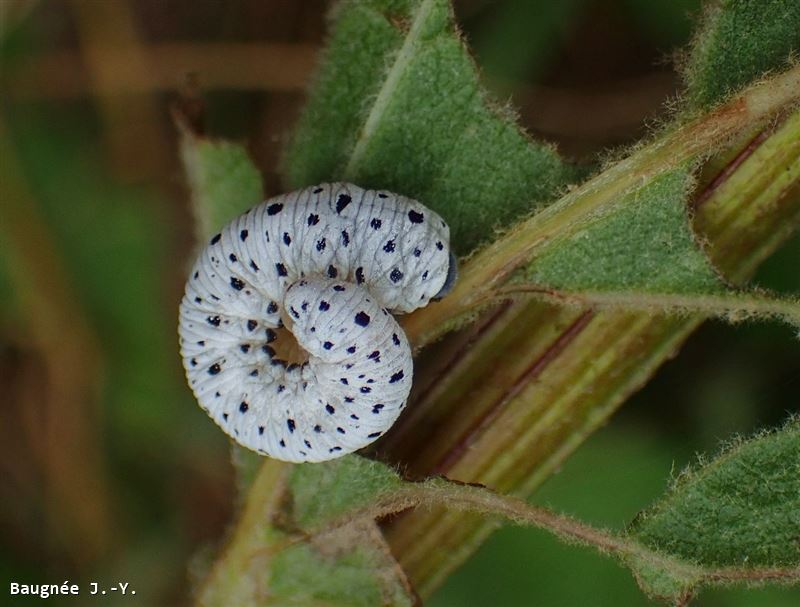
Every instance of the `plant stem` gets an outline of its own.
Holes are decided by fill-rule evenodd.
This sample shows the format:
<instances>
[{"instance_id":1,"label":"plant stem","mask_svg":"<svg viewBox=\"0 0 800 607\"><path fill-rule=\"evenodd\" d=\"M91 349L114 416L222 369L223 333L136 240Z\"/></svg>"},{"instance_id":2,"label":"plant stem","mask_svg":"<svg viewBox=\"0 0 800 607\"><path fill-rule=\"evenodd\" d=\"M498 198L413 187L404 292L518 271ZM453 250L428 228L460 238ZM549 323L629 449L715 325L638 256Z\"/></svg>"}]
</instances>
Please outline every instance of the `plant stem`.
<instances>
[{"instance_id":1,"label":"plant stem","mask_svg":"<svg viewBox=\"0 0 800 607\"><path fill-rule=\"evenodd\" d=\"M465 482L480 482L501 493L528 495L668 359L706 316L695 314L682 318L657 316L650 313L560 308L536 301L508 305L489 326L479 325L478 333L467 333L471 348L466 351L462 335L436 345L421 357L446 358L427 392L423 380L407 415L381 446L385 457L401 463L420 477L435 471ZM703 227L713 259L733 283L742 284L762 261L798 227L800 212L797 178L776 184L775 176L794 171L800 156L800 120L796 111L774 130L769 129L754 150L715 186L697 211L697 224ZM421 596L428 596L485 538L494 527L472 515L435 508L411 512L387 525L386 531L391 547ZM624 186L600 176L591 188L580 188L593 204L584 202L583 211L624 191ZM414 335L424 342L437 332L416 318ZM483 274L479 260L493 263L483 252L468 266ZM639 177L656 169L645 162L634 171ZM637 179L611 168L612 172L629 185ZM524 224L539 234L542 225L533 218ZM650 159L664 155L642 150L635 156ZM721 109L700 122L712 126ZM529 251L520 242L505 251ZM739 181L751 186L742 191ZM680 129L667 138L674 141ZM663 152L665 144L653 144Z\"/></svg>"},{"instance_id":2,"label":"plant stem","mask_svg":"<svg viewBox=\"0 0 800 607\"><path fill-rule=\"evenodd\" d=\"M514 271L547 246L555 237L562 238L578 230L588 221L607 211L626 193L670 170L717 151L747 130L764 124L779 112L800 101L800 64L784 73L756 84L716 110L669 132L601 173L542 211L516 226L507 234L474 255L465 266L452 293L437 306L428 306L407 317L403 324L411 342L418 348L437 339L475 311L488 294Z\"/></svg>"}]
</instances>

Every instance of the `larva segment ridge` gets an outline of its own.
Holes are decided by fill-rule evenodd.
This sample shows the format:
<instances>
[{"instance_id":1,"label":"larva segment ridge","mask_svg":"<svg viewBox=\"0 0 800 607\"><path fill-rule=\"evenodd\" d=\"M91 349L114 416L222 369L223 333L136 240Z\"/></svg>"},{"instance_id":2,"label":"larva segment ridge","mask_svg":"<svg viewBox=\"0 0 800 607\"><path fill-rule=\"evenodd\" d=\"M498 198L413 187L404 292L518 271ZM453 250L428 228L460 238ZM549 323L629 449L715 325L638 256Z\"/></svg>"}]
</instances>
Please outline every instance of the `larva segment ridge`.
<instances>
[{"instance_id":1,"label":"larva segment ridge","mask_svg":"<svg viewBox=\"0 0 800 607\"><path fill-rule=\"evenodd\" d=\"M405 406L413 376L411 350L405 335L391 313L405 313L428 304L454 275L449 253L449 230L442 218L416 201L387 192L364 190L350 183L322 184L270 199L246 212L210 238L190 273L179 314L181 352L189 384L200 404L222 429L243 446L284 461L324 461L363 448L387 431ZM285 323L309 357L302 365L281 360L275 349L276 329Z\"/></svg>"}]
</instances>

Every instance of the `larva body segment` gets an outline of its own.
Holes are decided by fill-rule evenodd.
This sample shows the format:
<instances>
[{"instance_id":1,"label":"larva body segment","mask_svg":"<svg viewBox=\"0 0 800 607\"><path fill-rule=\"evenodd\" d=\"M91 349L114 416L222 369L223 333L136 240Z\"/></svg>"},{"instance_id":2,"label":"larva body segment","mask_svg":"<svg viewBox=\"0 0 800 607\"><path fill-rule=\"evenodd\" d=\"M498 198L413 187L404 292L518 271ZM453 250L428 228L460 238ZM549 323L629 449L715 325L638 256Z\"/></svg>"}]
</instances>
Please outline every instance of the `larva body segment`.
<instances>
[{"instance_id":1,"label":"larva body segment","mask_svg":"<svg viewBox=\"0 0 800 607\"><path fill-rule=\"evenodd\" d=\"M211 238L192 269L180 307L179 331L182 356L189 384L202 407L222 429L243 446L285 461L323 461L363 448L387 430L400 413L410 392L413 370L410 346L401 328L390 312L405 313L428 304L454 275L449 253L449 228L439 216L416 201L390 193L365 190L350 184L323 184L270 199L248 211ZM304 364L290 365L278 358L272 345L283 321L309 356Z\"/></svg>"}]
</instances>

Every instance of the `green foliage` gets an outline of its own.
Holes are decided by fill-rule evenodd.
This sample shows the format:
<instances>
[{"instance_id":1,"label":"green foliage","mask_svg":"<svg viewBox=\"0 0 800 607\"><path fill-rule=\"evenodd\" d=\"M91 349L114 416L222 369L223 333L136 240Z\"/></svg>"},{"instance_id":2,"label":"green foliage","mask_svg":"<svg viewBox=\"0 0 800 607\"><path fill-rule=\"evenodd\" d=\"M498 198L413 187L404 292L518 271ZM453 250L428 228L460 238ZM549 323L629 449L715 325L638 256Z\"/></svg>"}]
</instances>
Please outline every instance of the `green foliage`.
<instances>
[{"instance_id":1,"label":"green foliage","mask_svg":"<svg viewBox=\"0 0 800 607\"><path fill-rule=\"evenodd\" d=\"M562 162L550 147L529 140L506 112L489 101L479 82L477 71L454 27L450 5L446 0L423 0L402 2L343 2L335 12L334 29L310 99L286 156L286 173L290 186L299 187L325 180L347 179L367 187L385 188L417 198L441 213L450 225L454 247L463 254L493 237L493 230L539 208L577 174Z\"/></svg>"},{"instance_id":2,"label":"green foliage","mask_svg":"<svg viewBox=\"0 0 800 607\"><path fill-rule=\"evenodd\" d=\"M334 12L334 27L318 80L286 158L287 179L294 188L325 180L349 179L365 186L386 188L418 198L441 212L451 225L455 250L465 253L492 238L494 230L543 207L575 174L549 147L529 141L507 114L495 108L480 86L476 70L454 28L450 5L446 0L343 1ZM718 561L696 562L697 556L658 536L659 527L629 535L609 533L483 489L440 480L407 484L388 466L353 455L329 462L292 466L278 499L265 493L283 508L273 521L250 520L278 535L257 548L270 556L267 574L269 598L283 604L411 604L398 570L371 526L375 517L417 505L444 505L547 529L562 538L612 552L630 566L647 593L672 598L689 594L699 584L712 578ZM691 232L685 199L693 178L687 166L707 147L685 144L680 162L659 141L643 153L625 188L619 183L622 170L608 171L580 196L566 197L544 211L542 244L528 270L531 280L560 290L628 291L636 296L654 293L716 295L727 292ZM184 133L183 152L204 237L261 197L259 181L243 150L232 144L202 140ZM498 265L510 264L527 245L524 223L500 241ZM258 459L239 456L242 486L251 485ZM728 528L707 526L721 547L727 540ZM735 500L740 507L730 523L759 510ZM250 503L249 511L258 512L258 503ZM647 520L658 520L660 509Z\"/></svg>"},{"instance_id":3,"label":"green foliage","mask_svg":"<svg viewBox=\"0 0 800 607\"><path fill-rule=\"evenodd\" d=\"M662 175L640 189L626 195L610 210L579 231L554 244L532 262L528 269L528 277L532 282L561 289L610 291L632 289L647 292L706 293L722 291L722 285L707 259L699 248L691 231L686 213L686 196L691 178L687 170L679 169Z\"/></svg>"},{"instance_id":4,"label":"green foliage","mask_svg":"<svg viewBox=\"0 0 800 607\"><path fill-rule=\"evenodd\" d=\"M192 204L201 241L263 199L261 175L251 161L247 152L243 146L228 141L208 139L194 135L185 128L181 128L181 153L192 196Z\"/></svg>"},{"instance_id":5,"label":"green foliage","mask_svg":"<svg viewBox=\"0 0 800 607\"><path fill-rule=\"evenodd\" d=\"M790 55L800 52L800 3L795 0L721 0L705 15L705 21L696 36L685 70L690 105L695 108L709 107L771 70L782 69L789 65Z\"/></svg>"},{"instance_id":6,"label":"green foliage","mask_svg":"<svg viewBox=\"0 0 800 607\"><path fill-rule=\"evenodd\" d=\"M377 605L396 607L410 606L414 603L402 586L387 576L376 575L379 556L366 544L343 554L325 556L311 544L300 544L281 551L272 561L272 574L270 584L271 605L297 605L302 606L325 605L348 607L373 607Z\"/></svg>"},{"instance_id":7,"label":"green foliage","mask_svg":"<svg viewBox=\"0 0 800 607\"><path fill-rule=\"evenodd\" d=\"M794 420L780 430L732 446L716 459L696 470L685 472L664 499L639 518L631 529L631 534L643 542L658 549L705 566L760 567L800 567L800 424Z\"/></svg>"},{"instance_id":8,"label":"green foliage","mask_svg":"<svg viewBox=\"0 0 800 607\"><path fill-rule=\"evenodd\" d=\"M349 510L373 501L379 496L402 486L401 478L390 468L383 464L355 455L349 455L338 459L318 464L304 464L296 466L292 472L289 483L293 499L293 513L295 522L305 528L315 526L344 514Z\"/></svg>"}]
</instances>

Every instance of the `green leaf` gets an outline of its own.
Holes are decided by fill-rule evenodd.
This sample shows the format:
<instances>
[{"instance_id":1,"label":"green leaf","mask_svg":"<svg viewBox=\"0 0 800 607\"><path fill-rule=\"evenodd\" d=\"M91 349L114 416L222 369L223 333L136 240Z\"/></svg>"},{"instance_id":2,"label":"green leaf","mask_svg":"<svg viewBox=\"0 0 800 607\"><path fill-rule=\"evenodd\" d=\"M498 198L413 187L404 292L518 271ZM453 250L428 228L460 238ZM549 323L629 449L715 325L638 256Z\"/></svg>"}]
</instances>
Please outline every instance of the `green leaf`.
<instances>
[{"instance_id":1,"label":"green leaf","mask_svg":"<svg viewBox=\"0 0 800 607\"><path fill-rule=\"evenodd\" d=\"M261 175L252 162L246 150L242 145L229 141L208 139L194 134L179 119L178 124L180 132L180 151L190 190L198 237L201 242L230 221L264 199Z\"/></svg>"},{"instance_id":2,"label":"green leaf","mask_svg":"<svg viewBox=\"0 0 800 607\"><path fill-rule=\"evenodd\" d=\"M304 464L294 467L289 482L293 498L293 514L295 522L305 528L315 526L344 514L349 510L373 501L381 495L401 487L403 483L395 471L383 464L355 455L349 455L338 459L317 464Z\"/></svg>"},{"instance_id":3,"label":"green leaf","mask_svg":"<svg viewBox=\"0 0 800 607\"><path fill-rule=\"evenodd\" d=\"M662 551L707 567L734 567L744 569L760 567L800 567L800 433L800 423L795 419L778 431L761 435L751 440L735 444L710 463L682 474L666 497L638 519L631 530L631 535L646 544Z\"/></svg>"},{"instance_id":4,"label":"green leaf","mask_svg":"<svg viewBox=\"0 0 800 607\"><path fill-rule=\"evenodd\" d=\"M372 607L379 605L390 607L411 606L414 602L399 569L386 551L382 551L364 537L354 534L348 539L356 544L352 550L339 554L327 554L312 544L298 544L282 551L273 559L270 592L272 601L268 604L313 606ZM336 543L341 542L341 538L336 538Z\"/></svg>"},{"instance_id":5,"label":"green leaf","mask_svg":"<svg viewBox=\"0 0 800 607\"><path fill-rule=\"evenodd\" d=\"M588 225L554 242L528 266L528 279L535 283L568 290L598 290L602 291L633 290L648 292L693 293L711 293L723 291L724 286L696 242L690 228L686 210L686 195L692 180L687 169L679 169L661 175L643 187L624 196Z\"/></svg>"},{"instance_id":6,"label":"green leaf","mask_svg":"<svg viewBox=\"0 0 800 607\"><path fill-rule=\"evenodd\" d=\"M707 11L703 24L693 42L691 53L686 64L684 76L686 81L690 108L704 108L712 105L770 71L784 69L790 65L790 56L800 50L800 3L795 0L722 0Z\"/></svg>"},{"instance_id":7,"label":"green leaf","mask_svg":"<svg viewBox=\"0 0 800 607\"><path fill-rule=\"evenodd\" d=\"M516 125L510 112L491 101L479 83L477 70L455 29L448 0L409 0L405 2L374 0L367 2L345 1L337 7L332 35L310 99L284 161L289 184L294 188L325 180L347 179L368 187L384 188L417 198L441 213L449 223L455 249L462 254L493 237L494 230L538 209L576 176L576 171L563 163L551 147L531 141Z\"/></svg>"}]
</instances>

